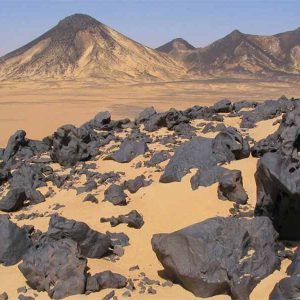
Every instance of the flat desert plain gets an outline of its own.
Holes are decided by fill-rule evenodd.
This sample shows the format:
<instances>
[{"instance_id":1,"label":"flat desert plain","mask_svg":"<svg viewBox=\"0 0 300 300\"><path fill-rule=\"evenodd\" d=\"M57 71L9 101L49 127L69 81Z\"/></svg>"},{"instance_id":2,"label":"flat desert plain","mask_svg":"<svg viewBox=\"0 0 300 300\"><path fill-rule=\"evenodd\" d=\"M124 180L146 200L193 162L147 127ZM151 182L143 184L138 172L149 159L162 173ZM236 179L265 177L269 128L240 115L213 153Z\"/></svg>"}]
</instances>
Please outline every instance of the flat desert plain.
<instances>
[{"instance_id":1,"label":"flat desert plain","mask_svg":"<svg viewBox=\"0 0 300 300\"><path fill-rule=\"evenodd\" d=\"M207 79L203 80L174 82L123 84L106 84L94 82L81 82L67 81L57 82L53 81L43 82L10 82L0 83L0 147L4 147L10 135L19 129L25 129L28 137L34 139L40 139L52 133L60 126L66 124L73 124L78 126L94 117L100 111L110 111L114 119L127 118L135 118L144 107L154 106L157 111L163 111L173 107L177 109L184 109L196 105L211 105L221 99L228 98L233 101L248 100L262 101L269 99L276 99L284 94L288 97L297 97L300 93L300 86L297 81L285 80L280 81L251 79Z\"/></svg>"}]
</instances>

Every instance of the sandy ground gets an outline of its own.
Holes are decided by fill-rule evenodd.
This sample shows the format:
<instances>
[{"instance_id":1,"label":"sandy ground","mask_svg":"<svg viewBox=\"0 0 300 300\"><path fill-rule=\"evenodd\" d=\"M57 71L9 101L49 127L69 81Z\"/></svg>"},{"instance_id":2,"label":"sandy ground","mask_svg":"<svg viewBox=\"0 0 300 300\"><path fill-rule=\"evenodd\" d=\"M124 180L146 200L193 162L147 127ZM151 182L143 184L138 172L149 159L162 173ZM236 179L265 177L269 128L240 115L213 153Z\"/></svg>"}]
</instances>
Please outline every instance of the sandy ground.
<instances>
[{"instance_id":1,"label":"sandy ground","mask_svg":"<svg viewBox=\"0 0 300 300\"><path fill-rule=\"evenodd\" d=\"M114 119L129 117L134 118L144 108L152 105L159 111L171 108L183 109L196 105L209 105L223 98L229 98L235 101L244 100L254 100L261 101L267 99L276 99L283 94L289 97L300 97L300 85L296 82L277 81L267 80L263 81L247 79L247 81L240 79L209 79L205 80L191 81L122 85L105 85L94 82L76 82L68 81L63 83L53 82L25 82L21 83L12 82L0 83L0 147L4 147L9 136L18 129L24 129L30 138L40 139L50 134L58 127L64 124L70 123L77 126L92 118L97 112L107 110L111 112Z\"/></svg>"},{"instance_id":2,"label":"sandy ground","mask_svg":"<svg viewBox=\"0 0 300 300\"><path fill-rule=\"evenodd\" d=\"M51 211L51 206L57 202L66 206L58 211L62 216L85 222L92 228L99 231L124 232L130 237L130 246L125 247L125 255L118 261L114 263L104 259L96 260L89 259L88 265L92 274L109 269L134 279L139 277L139 272L145 272L148 277L164 281L158 274L163 269L151 248L150 240L154 233L173 231L214 216L229 216L229 210L232 206L232 202L217 200L217 184L204 188L192 191L190 184L190 179L195 170L183 178L182 182L178 183L163 184L158 182L161 172L156 172L155 168L134 168L137 162L147 160L141 156L127 164L122 164L111 161L97 160L98 171L103 172L112 170L126 172L121 180L132 179L142 173L148 178L153 179L154 183L148 187L142 188L135 194L129 194L129 203L126 207L114 206L109 203L103 202L105 186L100 186L97 191L98 204L91 203L82 201L86 194L76 195L74 190L61 190L53 198L49 198L46 202L31 207L28 213L36 211L41 212ZM256 200L256 187L254 179L254 175L256 168L257 158L250 158L230 163L226 167L241 170L250 205L254 207ZM17 288L26 285L24 277L18 270L17 266L7 267L0 266L0 293L6 291L11 299L17 299ZM127 213L134 208L144 216L145 225L139 230L129 228L123 224L113 228L107 223L99 223L100 217L108 217ZM199 299L178 285L170 287L156 287L157 295L141 295L137 292L133 293L131 299L171 299L180 300ZM285 276L285 270L289 262L284 260L280 271L276 271L260 283L251 294L251 300L263 300L267 299L276 282ZM257 140L275 131L279 127L271 125L275 119L258 123L257 128L249 130L250 135ZM19 221L17 225L30 224L41 230L47 230L49 218L43 217L32 220ZM88 107L80 116L80 122L86 120L89 113L92 115L98 104L91 102L92 106L80 102L81 108ZM105 290L98 293L94 293L87 296L79 295L67 299L100 299L110 291ZM235 125L239 124L239 118L226 118L225 124ZM46 109L47 104L28 104L28 106ZM230 299L230 297L222 295L210 298L215 300ZM47 293L39 293L36 299L48 299ZM129 272L129 267L139 265L140 271ZM159 150L163 147L158 144L151 144L150 148ZM109 109L109 106L98 105L98 110ZM48 120L48 130L53 127L54 121ZM51 113L56 106L64 107L64 105L57 103L51 109ZM24 119L19 120L20 124L29 118L25 114ZM116 295L120 296L125 290L116 291ZM76 105L76 110L72 114L78 113L80 105ZM35 291L29 290L26 295L33 295ZM46 127L40 131L34 131L37 137ZM64 116L71 121L73 117L68 115ZM53 165L54 169L59 169L59 165ZM149 104L146 99L141 105ZM27 107L25 103L16 105ZM163 162L160 166L164 166L167 162ZM182 106L178 99L177 105ZM167 133L162 130L158 133ZM205 136L215 135L210 133ZM1 120L1 124L6 123ZM200 123L198 119L195 123ZM70 103L66 105L70 107Z\"/></svg>"}]
</instances>

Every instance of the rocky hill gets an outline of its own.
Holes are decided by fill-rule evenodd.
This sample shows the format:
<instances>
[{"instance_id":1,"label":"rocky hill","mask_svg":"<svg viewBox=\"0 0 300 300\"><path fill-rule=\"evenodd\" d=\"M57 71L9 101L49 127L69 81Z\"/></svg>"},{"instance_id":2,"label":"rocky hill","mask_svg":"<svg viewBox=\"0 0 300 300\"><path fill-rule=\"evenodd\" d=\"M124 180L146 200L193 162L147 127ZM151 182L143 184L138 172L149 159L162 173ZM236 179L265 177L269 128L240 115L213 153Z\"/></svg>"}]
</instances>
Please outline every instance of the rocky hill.
<instances>
[{"instance_id":1,"label":"rocky hill","mask_svg":"<svg viewBox=\"0 0 300 300\"><path fill-rule=\"evenodd\" d=\"M119 33L89 16L80 14L76 14L66 18L58 23L58 25L28 44L0 58L0 79L23 79L27 78L31 79L52 78L68 79L79 78L94 78L111 81L118 80L133 80L146 81L174 79L179 77L185 71L182 67L167 56L142 45Z\"/></svg>"}]
</instances>

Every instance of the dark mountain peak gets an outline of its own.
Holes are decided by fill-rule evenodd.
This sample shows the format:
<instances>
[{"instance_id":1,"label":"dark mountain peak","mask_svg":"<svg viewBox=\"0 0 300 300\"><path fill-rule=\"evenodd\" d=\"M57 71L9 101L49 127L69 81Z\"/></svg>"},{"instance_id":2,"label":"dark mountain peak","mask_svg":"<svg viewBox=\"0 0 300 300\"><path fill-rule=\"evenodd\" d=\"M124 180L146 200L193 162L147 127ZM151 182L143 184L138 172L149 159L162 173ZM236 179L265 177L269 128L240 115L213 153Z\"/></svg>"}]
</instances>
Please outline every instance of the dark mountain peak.
<instances>
[{"instance_id":1,"label":"dark mountain peak","mask_svg":"<svg viewBox=\"0 0 300 300\"><path fill-rule=\"evenodd\" d=\"M57 27L63 29L63 28L67 28L75 30L84 30L90 27L94 27L97 26L102 25L101 23L92 17L88 15L77 13L79 14L74 14L65 18L58 23Z\"/></svg>"},{"instance_id":2,"label":"dark mountain peak","mask_svg":"<svg viewBox=\"0 0 300 300\"><path fill-rule=\"evenodd\" d=\"M234 39L238 39L244 37L244 34L238 30L237 29L233 30L229 35L226 36L231 38Z\"/></svg>"},{"instance_id":3,"label":"dark mountain peak","mask_svg":"<svg viewBox=\"0 0 300 300\"><path fill-rule=\"evenodd\" d=\"M175 38L169 42L157 48L156 49L156 50L167 53L171 52L173 50L192 50L196 48L182 38Z\"/></svg>"}]
</instances>

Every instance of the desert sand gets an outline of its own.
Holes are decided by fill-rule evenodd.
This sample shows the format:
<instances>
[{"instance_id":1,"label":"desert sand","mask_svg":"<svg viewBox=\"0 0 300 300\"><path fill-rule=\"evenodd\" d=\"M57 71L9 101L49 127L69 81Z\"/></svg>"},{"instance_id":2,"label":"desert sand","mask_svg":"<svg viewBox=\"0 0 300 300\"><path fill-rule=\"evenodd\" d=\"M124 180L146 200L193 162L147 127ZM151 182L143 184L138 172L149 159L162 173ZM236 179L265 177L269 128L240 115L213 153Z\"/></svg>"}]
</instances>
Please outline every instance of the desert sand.
<instances>
[{"instance_id":1,"label":"desert sand","mask_svg":"<svg viewBox=\"0 0 300 300\"><path fill-rule=\"evenodd\" d=\"M140 189L137 193L129 195L129 204L125 206L113 206L107 202L103 202L105 186L101 186L97 191L98 204L82 201L86 194L77 195L73 189L58 191L52 198L48 198L46 202L30 207L26 213L37 211L41 213L51 212L51 206L57 203L64 205L58 212L62 216L84 222L97 231L125 232L130 238L130 246L124 248L126 253L116 262L111 262L104 259L89 259L88 264L91 274L109 269L134 279L139 277L139 272L145 272L149 278L165 281L158 275L162 268L151 247L150 239L154 233L173 231L214 216L229 216L229 210L232 206L232 202L217 200L217 184L192 191L189 180L194 171L184 177L182 182L163 184L158 182L161 173L152 168L134 168L137 162L147 160L141 155L129 163L122 164L111 161L97 160L97 169L101 172L114 170L126 172L122 179L132 179L141 173L155 182L148 187ZM153 105L161 110L172 106L182 108L196 104L210 103L217 98L232 96L233 92L229 93L226 83L209 84L206 82L197 87L188 83L182 83L182 93L176 94L173 84L156 85L154 90L147 85L138 85L119 89L109 88L100 88L72 89L72 93L68 95L70 88L59 89L55 87L46 89L41 93L40 87L33 91L24 86L12 89L10 85L1 88L1 144L4 145L7 138L16 128L25 128L28 132L28 137L39 138L50 133L59 125L66 122L79 124L92 117L97 111L112 110L114 117L133 115L143 107ZM248 194L250 207L254 208L256 200L256 187L254 179L257 159L252 157L244 160L234 161L225 167L241 170L244 181L244 187ZM17 288L26 285L25 279L16 266L9 267L0 266L0 292L6 291L11 299L17 299ZM113 228L107 223L100 223L99 218L128 213L131 209L135 209L144 216L145 225L140 230L129 228L123 224ZM174 299L179 300L198 299L177 284L170 287L155 287L157 295L132 293L132 299ZM260 283L251 294L251 300L266 300L275 285L283 276L289 261L283 261L280 271L276 271ZM246 130L244 134L249 133L256 141L275 131L279 125L272 125L275 119L257 123L257 128ZM13 218L18 213L12 213L12 220L19 225L30 224L43 231L47 230L49 218L43 217L32 220L17 221ZM87 296L79 295L70 297L67 299L102 299L110 290L104 290ZM252 99L265 98L263 84L248 97ZM239 126L240 119L236 118L225 118L225 125ZM269 98L280 90L282 94L284 89L274 86L273 92L269 92ZM155 143L150 145L151 149L162 150L163 146ZM37 299L50 299L46 293L38 293ZM240 86L244 96L253 88ZM139 264L140 270L130 272L128 268ZM217 296L209 299L230 299L230 296ZM161 130L151 135L166 134L167 130ZM35 291L29 289L26 295L35 295ZM51 164L57 171L61 168L58 164ZM217 91L210 99L209 94L212 90ZM202 121L196 120L192 125L196 126ZM117 291L115 295L120 296L124 290ZM214 132L203 136L215 136ZM85 181L83 176L78 183ZM199 128L198 135L203 135ZM286 91L291 93L286 86ZM237 91L236 98L240 95Z\"/></svg>"},{"instance_id":2,"label":"desert sand","mask_svg":"<svg viewBox=\"0 0 300 300\"><path fill-rule=\"evenodd\" d=\"M56 81L40 82L36 81L4 82L0 83L0 147L4 147L10 135L19 129L24 129L32 139L40 139L50 134L63 124L73 124L78 126L94 117L98 112L107 110L111 112L114 119L127 118L134 118L145 107L153 106L159 111L165 111L172 107L182 109L196 105L210 105L221 99L228 98L233 101L248 100L262 101L268 99L276 99L284 94L288 97L297 97L300 93L299 82L287 81L249 79L208 79L193 81L150 83L122 84L103 84L96 82L65 81L60 82Z\"/></svg>"}]
</instances>

